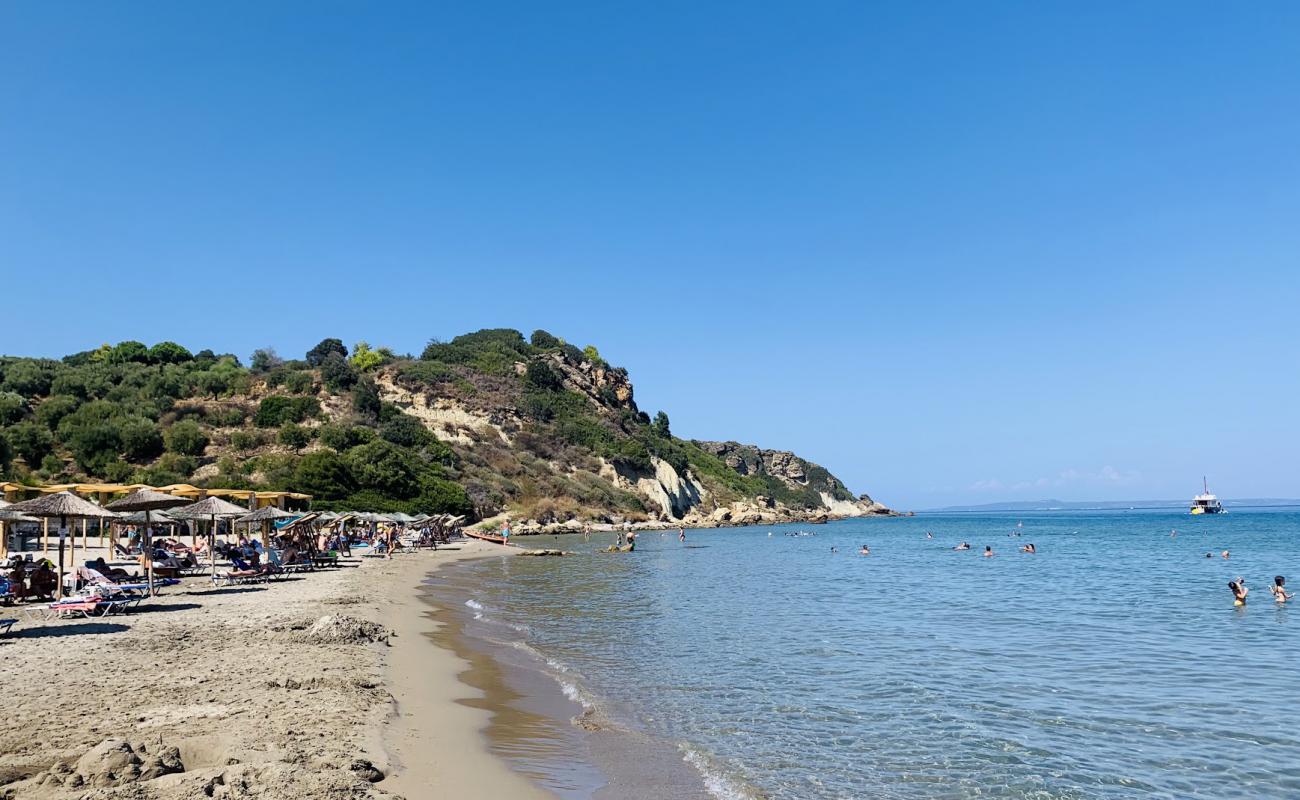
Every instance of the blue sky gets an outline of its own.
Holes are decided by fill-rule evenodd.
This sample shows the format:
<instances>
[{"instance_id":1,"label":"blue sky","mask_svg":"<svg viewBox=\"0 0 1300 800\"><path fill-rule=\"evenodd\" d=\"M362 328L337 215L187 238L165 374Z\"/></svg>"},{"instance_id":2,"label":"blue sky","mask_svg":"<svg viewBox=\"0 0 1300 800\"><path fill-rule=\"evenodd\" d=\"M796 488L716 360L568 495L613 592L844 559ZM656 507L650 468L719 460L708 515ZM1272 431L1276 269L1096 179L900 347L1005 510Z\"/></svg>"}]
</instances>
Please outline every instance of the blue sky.
<instances>
[{"instance_id":1,"label":"blue sky","mask_svg":"<svg viewBox=\"0 0 1300 800\"><path fill-rule=\"evenodd\" d=\"M1029 498L1092 499L1190 497L1205 472L1222 496L1297 496L1300 271L1300 6L1290 3L471 3L0 4L0 274L5 284L0 352L54 356L128 338L247 353L266 345L296 356L326 335L418 352L426 341L484 327L545 328L630 368L642 407L669 411L676 434L793 449L897 508Z\"/></svg>"}]
</instances>

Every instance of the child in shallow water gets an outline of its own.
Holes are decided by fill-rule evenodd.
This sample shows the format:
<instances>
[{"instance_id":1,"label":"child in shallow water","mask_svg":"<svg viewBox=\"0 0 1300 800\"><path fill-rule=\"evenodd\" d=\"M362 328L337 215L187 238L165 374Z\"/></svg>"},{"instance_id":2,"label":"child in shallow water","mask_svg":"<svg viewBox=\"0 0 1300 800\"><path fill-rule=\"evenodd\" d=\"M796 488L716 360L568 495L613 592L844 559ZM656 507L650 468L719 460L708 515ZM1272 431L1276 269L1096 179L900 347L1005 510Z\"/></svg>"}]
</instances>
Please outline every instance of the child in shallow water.
<instances>
[{"instance_id":1,"label":"child in shallow water","mask_svg":"<svg viewBox=\"0 0 1300 800\"><path fill-rule=\"evenodd\" d=\"M1274 585L1270 587L1270 591L1274 596L1275 601L1279 603L1286 603L1295 596L1285 591L1285 577L1280 575L1274 577Z\"/></svg>"}]
</instances>

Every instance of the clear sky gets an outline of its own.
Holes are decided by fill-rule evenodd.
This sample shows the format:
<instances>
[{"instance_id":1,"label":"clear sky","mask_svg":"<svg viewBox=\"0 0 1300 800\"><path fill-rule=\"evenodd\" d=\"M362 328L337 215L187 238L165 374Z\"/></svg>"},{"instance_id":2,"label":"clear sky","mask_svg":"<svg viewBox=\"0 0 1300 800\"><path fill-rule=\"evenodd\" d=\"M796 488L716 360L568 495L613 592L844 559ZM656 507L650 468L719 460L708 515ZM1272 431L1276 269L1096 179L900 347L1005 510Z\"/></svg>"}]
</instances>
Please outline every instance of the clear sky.
<instances>
[{"instance_id":1,"label":"clear sky","mask_svg":"<svg viewBox=\"0 0 1300 800\"><path fill-rule=\"evenodd\" d=\"M426 341L484 327L545 328L629 368L643 409L669 411L676 434L793 449L896 508L1017 499L1188 498L1206 473L1221 496L1300 496L1300 364L1300 3L835 3L19 2L0 5L0 353L55 356L129 338L246 354L265 345L295 357L326 335L418 353Z\"/></svg>"}]
</instances>

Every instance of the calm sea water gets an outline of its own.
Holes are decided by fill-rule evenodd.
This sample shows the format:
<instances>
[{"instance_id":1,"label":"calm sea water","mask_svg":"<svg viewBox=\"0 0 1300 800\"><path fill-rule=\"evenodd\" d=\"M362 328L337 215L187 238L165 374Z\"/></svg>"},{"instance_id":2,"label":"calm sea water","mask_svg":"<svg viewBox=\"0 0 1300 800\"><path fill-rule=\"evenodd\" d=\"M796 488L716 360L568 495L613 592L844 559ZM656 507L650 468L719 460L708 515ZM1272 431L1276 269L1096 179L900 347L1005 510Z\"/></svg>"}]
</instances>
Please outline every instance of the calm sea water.
<instances>
[{"instance_id":1,"label":"calm sea water","mask_svg":"<svg viewBox=\"0 0 1300 800\"><path fill-rule=\"evenodd\" d=\"M477 615L511 632L567 690L613 721L676 744L708 777L713 795L785 798L941 798L1300 797L1300 606L1277 608L1266 588L1275 574L1291 575L1300 589L1300 514L1241 511L1215 518L1149 512L1076 514L964 515L858 520L802 528L815 536L789 537L799 525L690 532L684 547L674 534L643 533L633 555L595 554L611 537L562 537L560 546L584 553L571 558L500 558L469 564L458 582L472 593ZM1247 607L1235 609L1226 583L1242 575L1252 591ZM557 546L549 536L525 545ZM1016 552L1031 541L1038 555ZM964 539L972 551L950 550Z\"/></svg>"}]
</instances>

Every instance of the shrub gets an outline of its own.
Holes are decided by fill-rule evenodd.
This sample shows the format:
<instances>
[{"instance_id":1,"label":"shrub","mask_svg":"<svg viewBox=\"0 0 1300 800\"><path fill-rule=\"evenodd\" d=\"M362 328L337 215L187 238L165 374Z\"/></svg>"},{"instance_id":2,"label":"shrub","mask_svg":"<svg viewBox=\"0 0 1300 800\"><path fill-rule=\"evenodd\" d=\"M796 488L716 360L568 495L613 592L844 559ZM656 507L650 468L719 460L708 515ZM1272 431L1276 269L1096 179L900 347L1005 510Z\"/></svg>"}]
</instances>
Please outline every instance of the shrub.
<instances>
[{"instance_id":1,"label":"shrub","mask_svg":"<svg viewBox=\"0 0 1300 800\"><path fill-rule=\"evenodd\" d=\"M374 381L367 378L359 381L352 391L352 402L354 410L357 414L374 419L378 419L382 406L377 386Z\"/></svg>"},{"instance_id":2,"label":"shrub","mask_svg":"<svg viewBox=\"0 0 1300 800\"><path fill-rule=\"evenodd\" d=\"M211 425L219 427L236 427L241 426L244 422L247 414L243 408L235 406L221 408L213 409L208 413L207 417Z\"/></svg>"},{"instance_id":3,"label":"shrub","mask_svg":"<svg viewBox=\"0 0 1300 800\"><path fill-rule=\"evenodd\" d=\"M260 443L258 436L251 431L237 430L232 433L230 437L230 442L231 446L240 451L247 451L256 448Z\"/></svg>"},{"instance_id":4,"label":"shrub","mask_svg":"<svg viewBox=\"0 0 1300 800\"><path fill-rule=\"evenodd\" d=\"M413 503L419 512L435 514L441 513L474 516L475 508L464 488L455 482L427 475L421 482L420 494Z\"/></svg>"},{"instance_id":5,"label":"shrub","mask_svg":"<svg viewBox=\"0 0 1300 800\"><path fill-rule=\"evenodd\" d=\"M304 371L295 371L287 374L284 381L284 384L287 390L295 394L304 394L313 393L315 389L314 379L312 373Z\"/></svg>"},{"instance_id":6,"label":"shrub","mask_svg":"<svg viewBox=\"0 0 1300 800\"><path fill-rule=\"evenodd\" d=\"M312 435L311 431L304 427L290 423L281 426L276 437L279 443L289 447L296 451L300 450L311 442Z\"/></svg>"},{"instance_id":7,"label":"shrub","mask_svg":"<svg viewBox=\"0 0 1300 800\"><path fill-rule=\"evenodd\" d=\"M401 447L416 448L423 446L435 438L417 418L404 413L398 413L380 427L380 436L384 439Z\"/></svg>"},{"instance_id":8,"label":"shrub","mask_svg":"<svg viewBox=\"0 0 1300 800\"><path fill-rule=\"evenodd\" d=\"M343 452L357 446L373 441L376 437L375 431L367 427L332 424L321 425L318 431L318 439L325 445L339 452Z\"/></svg>"},{"instance_id":9,"label":"shrub","mask_svg":"<svg viewBox=\"0 0 1300 800\"><path fill-rule=\"evenodd\" d=\"M46 456L52 453L54 445L54 438L51 432L46 426L30 422L22 422L7 429L6 436L15 453L31 468L38 468Z\"/></svg>"},{"instance_id":10,"label":"shrub","mask_svg":"<svg viewBox=\"0 0 1300 800\"><path fill-rule=\"evenodd\" d=\"M338 393L349 389L357 383L357 373L345 356L335 352L330 352L323 360L320 365L323 384L332 392Z\"/></svg>"},{"instance_id":11,"label":"shrub","mask_svg":"<svg viewBox=\"0 0 1300 800\"><path fill-rule=\"evenodd\" d=\"M541 391L554 392L563 389L563 380L553 367L545 361L538 359L529 362L524 376L525 386Z\"/></svg>"},{"instance_id":12,"label":"shrub","mask_svg":"<svg viewBox=\"0 0 1300 800\"><path fill-rule=\"evenodd\" d=\"M164 449L163 437L157 426L152 421L136 418L124 422L120 429L124 457L128 460L138 463L150 461L162 453Z\"/></svg>"},{"instance_id":13,"label":"shrub","mask_svg":"<svg viewBox=\"0 0 1300 800\"><path fill-rule=\"evenodd\" d=\"M0 429L0 475L7 475L14 456L14 451L4 431Z\"/></svg>"},{"instance_id":14,"label":"shrub","mask_svg":"<svg viewBox=\"0 0 1300 800\"><path fill-rule=\"evenodd\" d=\"M313 367L321 367L330 355L336 354L343 358L348 357L348 350L340 339L332 338L325 338L305 354L306 362Z\"/></svg>"},{"instance_id":15,"label":"shrub","mask_svg":"<svg viewBox=\"0 0 1300 800\"><path fill-rule=\"evenodd\" d=\"M6 367L4 383L0 386L3 390L13 392L25 397L45 396L49 391L52 379L52 371L41 367L33 361L21 361Z\"/></svg>"},{"instance_id":16,"label":"shrub","mask_svg":"<svg viewBox=\"0 0 1300 800\"><path fill-rule=\"evenodd\" d=\"M600 355L596 347L592 345L589 345L582 350L585 359L598 366L604 367L608 366L607 362Z\"/></svg>"},{"instance_id":17,"label":"shrub","mask_svg":"<svg viewBox=\"0 0 1300 800\"><path fill-rule=\"evenodd\" d=\"M455 373L450 367L443 363L434 361L416 361L401 366L398 370L398 378L403 384L418 386L428 386L449 381L455 378Z\"/></svg>"},{"instance_id":18,"label":"shrub","mask_svg":"<svg viewBox=\"0 0 1300 800\"><path fill-rule=\"evenodd\" d=\"M26 402L22 396L13 392L0 392L0 426L14 424L26 416L28 408Z\"/></svg>"},{"instance_id":19,"label":"shrub","mask_svg":"<svg viewBox=\"0 0 1300 800\"><path fill-rule=\"evenodd\" d=\"M184 420L173 425L167 430L165 436L167 449L174 453L189 456L200 456L208 445L208 438L197 423L192 420Z\"/></svg>"},{"instance_id":20,"label":"shrub","mask_svg":"<svg viewBox=\"0 0 1300 800\"><path fill-rule=\"evenodd\" d=\"M307 419L319 415L320 411L319 401L315 397L305 396L291 397L280 395L265 397L261 402L253 420L258 427L279 427L286 423L300 423Z\"/></svg>"},{"instance_id":21,"label":"shrub","mask_svg":"<svg viewBox=\"0 0 1300 800\"><path fill-rule=\"evenodd\" d=\"M652 433L656 436L665 439L671 438L669 418L667 414L661 410L656 414L651 425Z\"/></svg>"},{"instance_id":22,"label":"shrub","mask_svg":"<svg viewBox=\"0 0 1300 800\"><path fill-rule=\"evenodd\" d=\"M215 399L231 389L231 374L225 370L211 369L195 373L192 377L192 392Z\"/></svg>"},{"instance_id":23,"label":"shrub","mask_svg":"<svg viewBox=\"0 0 1300 800\"><path fill-rule=\"evenodd\" d=\"M150 361L159 364L176 364L191 361L193 356L188 349L174 342L166 341L155 344L150 350L148 354Z\"/></svg>"}]
</instances>

